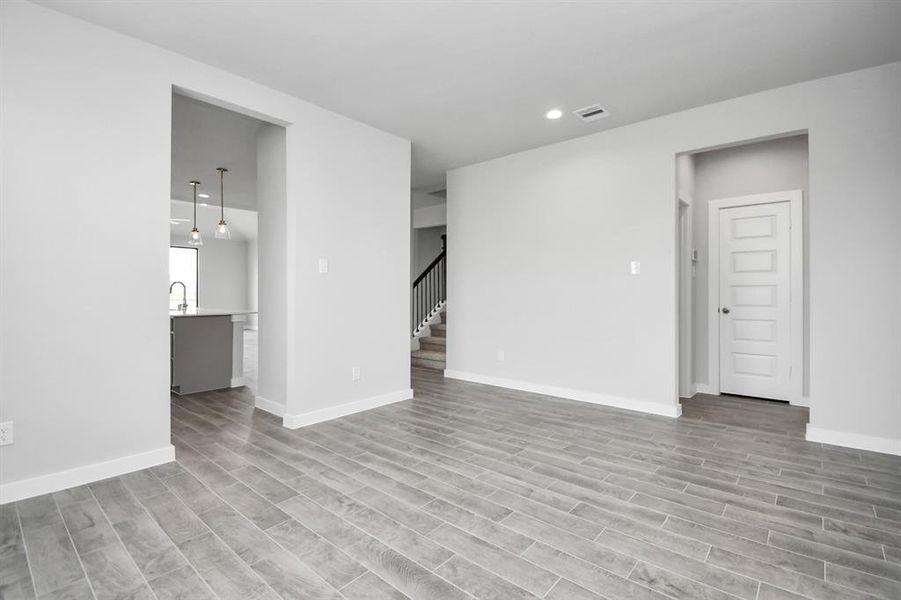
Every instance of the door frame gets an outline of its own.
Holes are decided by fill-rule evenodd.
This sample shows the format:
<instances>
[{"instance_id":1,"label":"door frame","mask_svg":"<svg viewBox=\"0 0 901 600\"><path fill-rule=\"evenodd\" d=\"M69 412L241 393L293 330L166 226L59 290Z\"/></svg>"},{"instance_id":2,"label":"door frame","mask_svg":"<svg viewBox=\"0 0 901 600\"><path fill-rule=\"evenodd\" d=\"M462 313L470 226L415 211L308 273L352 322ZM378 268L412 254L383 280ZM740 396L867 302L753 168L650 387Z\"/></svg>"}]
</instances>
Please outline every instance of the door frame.
<instances>
[{"instance_id":1,"label":"door frame","mask_svg":"<svg viewBox=\"0 0 901 600\"><path fill-rule=\"evenodd\" d=\"M711 201L708 205L708 372L710 394L720 395L720 339L719 298L720 270L719 251L720 209L786 202L790 203L790 339L791 349L790 388L789 402L793 405L808 406L803 394L804 354L803 328L804 318L803 205L803 193L800 189L779 192L724 198Z\"/></svg>"},{"instance_id":2,"label":"door frame","mask_svg":"<svg viewBox=\"0 0 901 600\"><path fill-rule=\"evenodd\" d=\"M691 255L693 244L692 221L692 204L681 196L678 199L677 228L679 243L678 265L679 281L677 297L679 309L679 317L678 321L679 331L679 363L678 367L679 379L678 385L680 397L690 398L697 392L694 378L693 337L693 288L694 280L692 270L693 263Z\"/></svg>"}]
</instances>

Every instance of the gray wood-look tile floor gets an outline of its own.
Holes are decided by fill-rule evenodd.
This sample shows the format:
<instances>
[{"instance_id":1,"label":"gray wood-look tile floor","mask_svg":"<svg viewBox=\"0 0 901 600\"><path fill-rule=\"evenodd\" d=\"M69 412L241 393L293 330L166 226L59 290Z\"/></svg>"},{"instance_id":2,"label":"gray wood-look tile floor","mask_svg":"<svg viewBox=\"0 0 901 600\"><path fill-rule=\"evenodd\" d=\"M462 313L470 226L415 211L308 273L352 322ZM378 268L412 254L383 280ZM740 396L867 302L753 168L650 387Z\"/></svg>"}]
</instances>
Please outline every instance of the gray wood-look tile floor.
<instances>
[{"instance_id":1,"label":"gray wood-look tile floor","mask_svg":"<svg viewBox=\"0 0 901 600\"><path fill-rule=\"evenodd\" d=\"M276 418L254 410L246 389L172 398L172 431L178 462L2 507L0 514L0 594L3 598L190 599L464 599L788 599L901 599L901 458L803 442L806 410L760 401L706 397L684 401L684 417L674 420L444 379L437 372L415 372L416 399L294 431L283 429Z\"/></svg>"}]
</instances>

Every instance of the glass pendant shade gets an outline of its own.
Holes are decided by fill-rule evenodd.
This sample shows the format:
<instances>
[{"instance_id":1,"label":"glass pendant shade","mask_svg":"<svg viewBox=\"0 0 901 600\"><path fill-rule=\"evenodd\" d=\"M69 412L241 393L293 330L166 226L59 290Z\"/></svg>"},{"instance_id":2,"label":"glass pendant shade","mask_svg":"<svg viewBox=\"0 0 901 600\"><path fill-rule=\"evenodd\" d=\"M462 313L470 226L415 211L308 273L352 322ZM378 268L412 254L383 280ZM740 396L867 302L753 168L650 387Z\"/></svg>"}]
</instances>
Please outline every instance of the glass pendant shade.
<instances>
[{"instance_id":1,"label":"glass pendant shade","mask_svg":"<svg viewBox=\"0 0 901 600\"><path fill-rule=\"evenodd\" d=\"M216 228L214 237L217 239L223 239L227 240L231 239L230 231L228 225L224 220L220 220L220 221Z\"/></svg>"}]
</instances>

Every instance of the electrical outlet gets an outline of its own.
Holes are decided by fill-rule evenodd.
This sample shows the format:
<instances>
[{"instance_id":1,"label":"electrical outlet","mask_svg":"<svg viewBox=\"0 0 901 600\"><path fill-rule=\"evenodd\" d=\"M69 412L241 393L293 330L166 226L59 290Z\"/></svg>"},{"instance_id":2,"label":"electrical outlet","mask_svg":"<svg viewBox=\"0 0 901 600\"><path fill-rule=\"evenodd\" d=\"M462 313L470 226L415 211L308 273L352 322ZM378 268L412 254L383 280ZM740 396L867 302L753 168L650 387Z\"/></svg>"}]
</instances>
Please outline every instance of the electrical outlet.
<instances>
[{"instance_id":1,"label":"electrical outlet","mask_svg":"<svg viewBox=\"0 0 901 600\"><path fill-rule=\"evenodd\" d=\"M356 366L352 367L352 380L355 381L360 380L361 376L360 367Z\"/></svg>"},{"instance_id":2,"label":"electrical outlet","mask_svg":"<svg viewBox=\"0 0 901 600\"><path fill-rule=\"evenodd\" d=\"M497 358L498 362L504 362L505 360L505 354L504 350L498 350L497 353Z\"/></svg>"},{"instance_id":3,"label":"electrical outlet","mask_svg":"<svg viewBox=\"0 0 901 600\"><path fill-rule=\"evenodd\" d=\"M328 273L329 267L327 258L319 258L318 263L318 269L320 274L324 274Z\"/></svg>"},{"instance_id":4,"label":"electrical outlet","mask_svg":"<svg viewBox=\"0 0 901 600\"><path fill-rule=\"evenodd\" d=\"M14 430L12 421L9 421L0 423L0 446L11 445L14 441Z\"/></svg>"},{"instance_id":5,"label":"electrical outlet","mask_svg":"<svg viewBox=\"0 0 901 600\"><path fill-rule=\"evenodd\" d=\"M641 271L641 266L640 261L631 261L630 266L630 270L632 275L639 275Z\"/></svg>"}]
</instances>

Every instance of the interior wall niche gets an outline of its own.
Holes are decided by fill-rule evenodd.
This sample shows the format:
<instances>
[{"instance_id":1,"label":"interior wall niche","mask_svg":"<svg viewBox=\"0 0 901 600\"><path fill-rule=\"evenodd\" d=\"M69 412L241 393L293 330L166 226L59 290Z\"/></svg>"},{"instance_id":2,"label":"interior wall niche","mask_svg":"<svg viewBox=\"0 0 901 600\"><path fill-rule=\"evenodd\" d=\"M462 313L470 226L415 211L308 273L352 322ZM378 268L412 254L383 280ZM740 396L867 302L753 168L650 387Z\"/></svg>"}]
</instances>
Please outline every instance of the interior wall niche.
<instances>
[{"instance_id":1,"label":"interior wall niche","mask_svg":"<svg viewBox=\"0 0 901 600\"><path fill-rule=\"evenodd\" d=\"M804 256L803 275L803 348L803 397L809 396L809 276L808 261L809 235L808 218L810 203L808 177L809 158L807 134L799 134L686 155L677 157L677 194L679 199L690 203L692 244L689 250L696 259L679 276L691 278L691 330L687 334L690 341L691 384L689 393L700 391L719 392L707 389L710 380L708 334L708 259L707 234L710 202L719 199L792 190L802 190L804 220L802 224ZM680 384L680 394L686 395L686 387ZM680 331L681 343L685 341L685 333ZM687 349L683 346L680 357Z\"/></svg>"}]
</instances>

